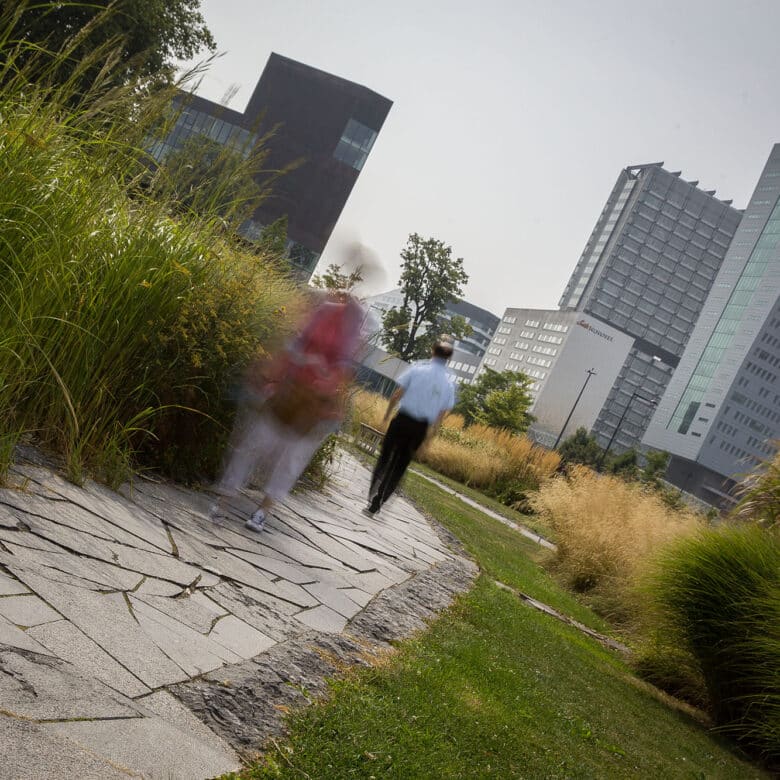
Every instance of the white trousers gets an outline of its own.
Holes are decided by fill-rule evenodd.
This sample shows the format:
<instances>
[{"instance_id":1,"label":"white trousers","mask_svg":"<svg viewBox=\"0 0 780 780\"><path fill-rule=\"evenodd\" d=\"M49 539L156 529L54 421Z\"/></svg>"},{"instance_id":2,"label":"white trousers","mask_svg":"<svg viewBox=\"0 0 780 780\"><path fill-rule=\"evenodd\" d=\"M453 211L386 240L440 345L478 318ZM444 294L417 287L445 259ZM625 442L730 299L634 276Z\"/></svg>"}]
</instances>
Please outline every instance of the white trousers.
<instances>
[{"instance_id":1,"label":"white trousers","mask_svg":"<svg viewBox=\"0 0 780 780\"><path fill-rule=\"evenodd\" d=\"M237 417L233 433L233 440L223 473L217 485L218 493L233 494L245 487L256 470L262 466L266 477L263 486L264 494L273 501L278 501L286 496L293 487L323 440L333 427L329 422L315 426L307 435L300 435L281 424L270 414L247 409Z\"/></svg>"}]
</instances>

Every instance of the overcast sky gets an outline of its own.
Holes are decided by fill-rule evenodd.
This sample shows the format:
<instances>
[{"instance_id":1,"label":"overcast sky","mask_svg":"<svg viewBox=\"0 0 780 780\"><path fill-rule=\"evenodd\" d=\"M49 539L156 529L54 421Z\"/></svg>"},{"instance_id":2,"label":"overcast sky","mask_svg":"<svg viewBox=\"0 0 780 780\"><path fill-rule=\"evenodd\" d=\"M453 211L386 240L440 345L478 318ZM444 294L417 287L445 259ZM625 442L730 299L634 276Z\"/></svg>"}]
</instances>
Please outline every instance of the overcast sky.
<instances>
[{"instance_id":1,"label":"overcast sky","mask_svg":"<svg viewBox=\"0 0 780 780\"><path fill-rule=\"evenodd\" d=\"M213 64L198 93L218 101L233 82L241 86L230 106L242 111L272 51L362 84L395 101L320 264L338 260L338 238L356 235L378 253L388 271L387 289L397 284L400 250L411 231L448 242L471 276L465 298L500 315L506 307L554 307L621 168L627 165L657 161L744 207L774 142L780 141L780 0L484 0L480 3L443 0L203 0L204 15L223 55Z\"/></svg>"}]
</instances>

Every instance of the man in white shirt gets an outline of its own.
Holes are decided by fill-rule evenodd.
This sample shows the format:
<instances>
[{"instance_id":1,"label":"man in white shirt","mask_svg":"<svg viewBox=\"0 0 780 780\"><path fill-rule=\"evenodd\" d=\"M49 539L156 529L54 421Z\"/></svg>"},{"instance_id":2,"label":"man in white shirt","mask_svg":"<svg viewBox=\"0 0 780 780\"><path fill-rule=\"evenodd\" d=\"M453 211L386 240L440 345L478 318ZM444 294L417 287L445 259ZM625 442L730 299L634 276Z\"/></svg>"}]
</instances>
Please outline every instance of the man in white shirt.
<instances>
[{"instance_id":1,"label":"man in white shirt","mask_svg":"<svg viewBox=\"0 0 780 780\"><path fill-rule=\"evenodd\" d=\"M442 336L433 348L431 360L415 363L397 379L398 387L389 400L385 421L389 418L394 408L398 404L398 412L387 428L379 458L373 473L369 495L369 505L364 512L373 517L394 491L417 450L426 440L434 435L443 418L455 403L454 386L447 373L446 364L453 351L453 345L450 337Z\"/></svg>"}]
</instances>

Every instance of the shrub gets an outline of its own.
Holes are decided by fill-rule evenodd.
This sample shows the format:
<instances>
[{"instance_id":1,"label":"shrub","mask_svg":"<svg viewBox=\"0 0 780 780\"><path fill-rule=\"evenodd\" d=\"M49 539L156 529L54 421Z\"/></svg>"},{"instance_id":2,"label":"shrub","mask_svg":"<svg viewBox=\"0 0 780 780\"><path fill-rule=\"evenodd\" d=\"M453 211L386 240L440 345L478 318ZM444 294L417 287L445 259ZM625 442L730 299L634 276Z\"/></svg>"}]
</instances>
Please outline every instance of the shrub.
<instances>
[{"instance_id":1,"label":"shrub","mask_svg":"<svg viewBox=\"0 0 780 780\"><path fill-rule=\"evenodd\" d=\"M780 760L780 534L755 526L729 527L703 530L691 537L679 540L660 555L651 579L649 592L653 606L655 636L664 636L664 642L656 649L655 656L688 651L704 683L715 720L719 728L746 746L771 760Z\"/></svg>"},{"instance_id":2,"label":"shrub","mask_svg":"<svg viewBox=\"0 0 780 780\"><path fill-rule=\"evenodd\" d=\"M23 432L34 433L41 442L64 453L71 478L79 481L85 463L97 469L111 482L122 481L140 449L146 461L191 478L213 472L231 415L226 390L249 356L286 321L285 313L295 296L293 285L261 257L245 254L232 247L220 220L201 215L168 217L178 211L173 203L151 198L139 187L141 154L133 144L145 135L138 115L138 102L132 89L86 107L73 106L63 92L52 93L26 84L22 74L7 79L0 100L0 411L0 449L6 462L10 443ZM12 55L1 50L7 75L12 69Z\"/></svg>"},{"instance_id":3,"label":"shrub","mask_svg":"<svg viewBox=\"0 0 780 780\"><path fill-rule=\"evenodd\" d=\"M672 510L654 493L636 482L628 482L612 475L599 475L586 467L575 465L570 467L568 473L546 481L530 499L531 505L554 530L557 544L554 566L568 586L576 590L593 592L601 610L614 619L630 620L634 611L633 583L650 556L660 545L681 535L690 534L700 526L702 520L690 512Z\"/></svg>"}]
</instances>

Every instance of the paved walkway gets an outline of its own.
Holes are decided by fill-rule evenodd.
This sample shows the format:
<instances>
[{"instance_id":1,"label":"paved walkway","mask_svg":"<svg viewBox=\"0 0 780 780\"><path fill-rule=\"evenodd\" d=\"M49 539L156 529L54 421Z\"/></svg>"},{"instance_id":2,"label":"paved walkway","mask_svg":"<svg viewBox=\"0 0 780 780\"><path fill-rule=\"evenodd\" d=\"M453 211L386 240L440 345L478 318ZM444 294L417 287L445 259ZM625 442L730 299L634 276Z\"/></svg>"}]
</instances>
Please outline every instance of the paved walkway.
<instances>
[{"instance_id":1,"label":"paved walkway","mask_svg":"<svg viewBox=\"0 0 780 780\"><path fill-rule=\"evenodd\" d=\"M387 505L379 521L362 516L369 474L353 457L342 454L333 487L323 494L293 495L277 509L262 536L244 530L243 520L254 505L242 498L231 506L232 519L216 527L205 515L208 497L167 484L138 480L121 495L92 482L79 489L47 469L25 463L14 468L10 480L18 486L0 492L0 778L206 778L238 768L240 759L228 742L204 724L171 692L176 686L224 668L234 668L312 630L338 635L378 594L440 564L460 564L426 520L402 497Z\"/></svg>"}]
</instances>

